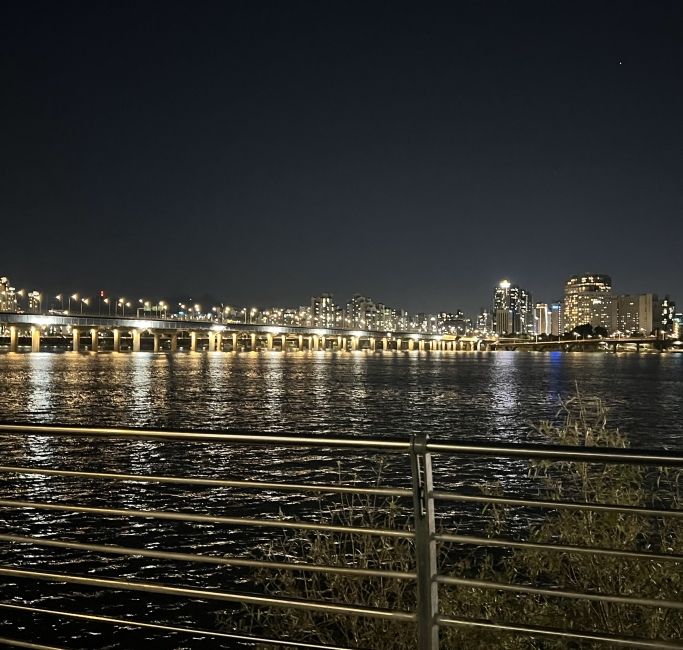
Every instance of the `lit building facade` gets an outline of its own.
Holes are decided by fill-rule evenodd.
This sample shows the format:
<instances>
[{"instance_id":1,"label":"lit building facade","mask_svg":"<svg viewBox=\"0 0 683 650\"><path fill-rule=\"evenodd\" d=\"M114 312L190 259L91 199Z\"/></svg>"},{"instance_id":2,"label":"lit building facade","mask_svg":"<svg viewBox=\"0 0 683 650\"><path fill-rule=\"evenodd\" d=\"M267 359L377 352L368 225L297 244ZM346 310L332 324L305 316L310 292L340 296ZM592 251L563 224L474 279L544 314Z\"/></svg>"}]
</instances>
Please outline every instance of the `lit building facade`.
<instances>
[{"instance_id":1,"label":"lit building facade","mask_svg":"<svg viewBox=\"0 0 683 650\"><path fill-rule=\"evenodd\" d=\"M493 331L493 318L491 312L483 308L482 308L477 318L476 325L477 331L484 334L489 333Z\"/></svg>"},{"instance_id":2,"label":"lit building facade","mask_svg":"<svg viewBox=\"0 0 683 650\"><path fill-rule=\"evenodd\" d=\"M364 329L374 329L376 324L377 316L377 309L374 303L370 298L359 294L355 294L347 303L344 309L342 318L344 327Z\"/></svg>"},{"instance_id":3,"label":"lit building facade","mask_svg":"<svg viewBox=\"0 0 683 650\"><path fill-rule=\"evenodd\" d=\"M563 317L563 323L564 331L570 331L580 325L589 324L594 327L601 326L608 330L612 327L612 283L610 275L600 274L587 274L571 276L565 284L565 291Z\"/></svg>"},{"instance_id":4,"label":"lit building facade","mask_svg":"<svg viewBox=\"0 0 683 650\"><path fill-rule=\"evenodd\" d=\"M559 337L564 331L564 324L563 303L559 301L557 302L553 302L550 307L550 333L552 336Z\"/></svg>"},{"instance_id":5,"label":"lit building facade","mask_svg":"<svg viewBox=\"0 0 683 650\"><path fill-rule=\"evenodd\" d=\"M683 313L675 313L673 318L672 333L675 338L680 340L683 339Z\"/></svg>"},{"instance_id":6,"label":"lit building facade","mask_svg":"<svg viewBox=\"0 0 683 650\"><path fill-rule=\"evenodd\" d=\"M312 297L311 302L311 326L326 328L336 326L337 316L337 309L334 303L332 294L324 293L319 296Z\"/></svg>"},{"instance_id":7,"label":"lit building facade","mask_svg":"<svg viewBox=\"0 0 683 650\"><path fill-rule=\"evenodd\" d=\"M512 285L508 280L502 280L494 291L493 305L494 325L495 334L532 334L534 329L532 297L530 292L516 285Z\"/></svg>"},{"instance_id":8,"label":"lit building facade","mask_svg":"<svg viewBox=\"0 0 683 650\"><path fill-rule=\"evenodd\" d=\"M669 333L673 332L674 319L676 314L676 303L667 295L661 300L659 312L659 318L655 327L664 332Z\"/></svg>"},{"instance_id":9,"label":"lit building facade","mask_svg":"<svg viewBox=\"0 0 683 650\"><path fill-rule=\"evenodd\" d=\"M641 334L648 335L659 326L660 310L658 298L655 294L622 295L614 297L612 303L612 318L611 331L627 334Z\"/></svg>"},{"instance_id":10,"label":"lit building facade","mask_svg":"<svg viewBox=\"0 0 683 650\"><path fill-rule=\"evenodd\" d=\"M551 326L550 311L548 305L545 303L536 303L534 310L534 334L539 335L547 335L551 333Z\"/></svg>"},{"instance_id":11,"label":"lit building facade","mask_svg":"<svg viewBox=\"0 0 683 650\"><path fill-rule=\"evenodd\" d=\"M4 276L0 278L0 311L17 311L18 304L17 303L17 295L14 287L10 286L10 280Z\"/></svg>"}]
</instances>

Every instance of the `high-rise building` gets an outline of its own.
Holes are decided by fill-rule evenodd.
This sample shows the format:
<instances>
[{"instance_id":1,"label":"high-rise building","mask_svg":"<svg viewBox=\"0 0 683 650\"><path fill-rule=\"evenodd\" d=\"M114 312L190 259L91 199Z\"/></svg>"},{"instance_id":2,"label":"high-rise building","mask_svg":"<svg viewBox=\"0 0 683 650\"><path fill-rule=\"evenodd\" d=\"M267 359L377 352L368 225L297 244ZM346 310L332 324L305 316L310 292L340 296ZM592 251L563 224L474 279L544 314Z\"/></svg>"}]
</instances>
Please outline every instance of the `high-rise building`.
<instances>
[{"instance_id":1,"label":"high-rise building","mask_svg":"<svg viewBox=\"0 0 683 650\"><path fill-rule=\"evenodd\" d=\"M643 334L648 335L658 326L659 310L659 303L656 294L648 294L624 295L615 296L612 301L612 319L610 331L628 334Z\"/></svg>"},{"instance_id":2,"label":"high-rise building","mask_svg":"<svg viewBox=\"0 0 683 650\"><path fill-rule=\"evenodd\" d=\"M369 298L359 294L355 294L347 303L344 310L343 321L344 327L366 329L374 329L376 317L376 307L373 301Z\"/></svg>"},{"instance_id":3,"label":"high-rise building","mask_svg":"<svg viewBox=\"0 0 683 650\"><path fill-rule=\"evenodd\" d=\"M324 328L336 326L337 309L334 303L332 294L324 293L319 296L312 297L311 302L311 325L315 327L322 327Z\"/></svg>"},{"instance_id":4,"label":"high-rise building","mask_svg":"<svg viewBox=\"0 0 683 650\"><path fill-rule=\"evenodd\" d=\"M676 311L676 303L670 299L667 294L662 300L660 304L660 316L655 327L660 329L663 332L671 333L673 330L673 324Z\"/></svg>"},{"instance_id":5,"label":"high-rise building","mask_svg":"<svg viewBox=\"0 0 683 650\"><path fill-rule=\"evenodd\" d=\"M18 306L16 292L14 287L10 286L10 280L6 276L0 277L0 311L16 311Z\"/></svg>"},{"instance_id":6,"label":"high-rise building","mask_svg":"<svg viewBox=\"0 0 683 650\"><path fill-rule=\"evenodd\" d=\"M680 340L683 339L683 313L675 313L673 318L672 333L675 338Z\"/></svg>"},{"instance_id":7,"label":"high-rise building","mask_svg":"<svg viewBox=\"0 0 683 650\"><path fill-rule=\"evenodd\" d=\"M546 303L536 303L534 310L534 334L539 335L546 335L551 333L550 311Z\"/></svg>"},{"instance_id":8,"label":"high-rise building","mask_svg":"<svg viewBox=\"0 0 683 650\"><path fill-rule=\"evenodd\" d=\"M552 336L560 336L564 331L563 303L559 301L552 303L550 307L550 332Z\"/></svg>"},{"instance_id":9,"label":"high-rise building","mask_svg":"<svg viewBox=\"0 0 683 650\"><path fill-rule=\"evenodd\" d=\"M533 333L533 309L531 293L517 285L512 285L508 280L502 280L494 291L493 307L494 323L494 329L497 334L528 334Z\"/></svg>"},{"instance_id":10,"label":"high-rise building","mask_svg":"<svg viewBox=\"0 0 683 650\"><path fill-rule=\"evenodd\" d=\"M486 334L493 331L493 318L491 313L487 309L482 308L477 318L476 325L476 329L481 333Z\"/></svg>"},{"instance_id":11,"label":"high-rise building","mask_svg":"<svg viewBox=\"0 0 683 650\"><path fill-rule=\"evenodd\" d=\"M580 325L589 324L595 327L601 326L609 330L612 324L612 282L609 275L601 274L587 274L571 276L565 284L564 311L564 331L569 331Z\"/></svg>"}]
</instances>

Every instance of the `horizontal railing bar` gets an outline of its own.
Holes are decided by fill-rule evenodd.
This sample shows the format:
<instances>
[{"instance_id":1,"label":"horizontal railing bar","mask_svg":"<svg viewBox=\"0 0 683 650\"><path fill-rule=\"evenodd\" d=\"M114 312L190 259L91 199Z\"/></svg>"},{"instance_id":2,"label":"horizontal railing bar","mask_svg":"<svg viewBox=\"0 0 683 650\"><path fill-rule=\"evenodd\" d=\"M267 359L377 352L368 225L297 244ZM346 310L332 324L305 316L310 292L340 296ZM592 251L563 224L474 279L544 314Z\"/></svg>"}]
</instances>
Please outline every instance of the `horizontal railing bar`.
<instances>
[{"instance_id":1,"label":"horizontal railing bar","mask_svg":"<svg viewBox=\"0 0 683 650\"><path fill-rule=\"evenodd\" d=\"M416 620L413 612L375 608L357 605L328 603L256 595L222 592L148 582L137 582L106 578L98 578L67 574L32 571L0 566L0 575L23 579L29 579L60 582L128 591L138 591L186 597L193 599L204 599L249 604L257 606L268 606L336 614L412 622Z\"/></svg>"},{"instance_id":2,"label":"horizontal railing bar","mask_svg":"<svg viewBox=\"0 0 683 650\"><path fill-rule=\"evenodd\" d=\"M655 561L666 561L683 562L683 555L673 553L669 554L610 549L587 546L583 547L571 545L518 541L506 539L450 534L435 534L435 540L441 542L450 542L462 544L516 548L538 551L544 550L569 553L579 553Z\"/></svg>"},{"instance_id":3,"label":"horizontal railing bar","mask_svg":"<svg viewBox=\"0 0 683 650\"><path fill-rule=\"evenodd\" d=\"M32 643L4 637L0 637L0 645L4 645L21 648L28 648L34 650L66 650L62 647L50 646Z\"/></svg>"},{"instance_id":4,"label":"horizontal railing bar","mask_svg":"<svg viewBox=\"0 0 683 650\"><path fill-rule=\"evenodd\" d=\"M4 506L16 508L31 508L67 512L76 512L121 517L133 517L170 520L188 522L196 522L245 526L307 530L348 534L361 534L385 537L412 539L415 534L411 531L370 528L337 526L326 524L321 524L275 520L203 515L196 515L188 513L168 511L153 511L122 509L106 508L68 504L57 504L37 502L0 499L0 506Z\"/></svg>"},{"instance_id":5,"label":"horizontal railing bar","mask_svg":"<svg viewBox=\"0 0 683 650\"><path fill-rule=\"evenodd\" d=\"M43 435L73 435L89 437L118 437L178 440L201 442L228 442L244 444L273 444L287 446L342 448L367 448L385 451L409 452L412 446L411 440L346 437L332 437L237 433L185 432L145 429L39 425L31 424L0 424L0 433L27 433ZM496 456L510 458L545 459L559 461L618 463L683 467L683 456L655 450L566 446L542 444L525 445L521 444L438 442L431 441L426 444L425 451L461 455Z\"/></svg>"},{"instance_id":6,"label":"horizontal railing bar","mask_svg":"<svg viewBox=\"0 0 683 650\"><path fill-rule=\"evenodd\" d=\"M467 495L434 490L432 494L435 499L440 500L460 502L468 502L497 505L555 509L584 510L656 517L660 516L683 517L683 509L676 510L672 509L647 508L636 506L624 506L613 504L601 504L543 500L520 499L482 495Z\"/></svg>"},{"instance_id":7,"label":"horizontal railing bar","mask_svg":"<svg viewBox=\"0 0 683 650\"><path fill-rule=\"evenodd\" d=\"M233 634L216 631L149 623L131 619L122 619L101 615L96 615L31 607L7 603L0 603L1 608L75 619L128 627L132 626L170 632L177 632L243 641L273 645L304 648L311 650L352 650L351 648L345 647L314 644Z\"/></svg>"},{"instance_id":8,"label":"horizontal railing bar","mask_svg":"<svg viewBox=\"0 0 683 650\"><path fill-rule=\"evenodd\" d=\"M540 444L534 445L480 443L478 444L428 442L425 447L428 452L439 453L503 457L507 458L538 459L561 461L600 463L622 463L642 465L653 465L671 467L683 467L683 457L667 452L626 448L581 447Z\"/></svg>"},{"instance_id":9,"label":"horizontal railing bar","mask_svg":"<svg viewBox=\"0 0 683 650\"><path fill-rule=\"evenodd\" d=\"M614 635L605 633L582 632L535 626L500 623L445 616L437 616L437 624L444 626L465 626L527 634L532 636L541 635L563 638L580 640L613 643L630 647L657 650L683 650L683 645L671 641L641 639Z\"/></svg>"},{"instance_id":10,"label":"horizontal railing bar","mask_svg":"<svg viewBox=\"0 0 683 650\"><path fill-rule=\"evenodd\" d=\"M435 580L442 584L456 585L482 589L487 589L554 597L589 600L599 602L610 602L622 604L635 605L651 607L683 610L683 602L658 599L653 599L604 594L598 594L587 592L574 592L560 589L550 588L533 587L515 584L438 575Z\"/></svg>"},{"instance_id":11,"label":"horizontal railing bar","mask_svg":"<svg viewBox=\"0 0 683 650\"><path fill-rule=\"evenodd\" d=\"M162 430L89 427L4 424L0 424L0 433L27 433L39 435L61 435L93 437L116 437L150 439L180 440L215 443L224 442L261 445L270 444L289 446L340 448L368 448L383 451L406 452L410 450L410 440L399 440L344 437L294 436L287 435L192 432L179 432Z\"/></svg>"},{"instance_id":12,"label":"horizontal railing bar","mask_svg":"<svg viewBox=\"0 0 683 650\"><path fill-rule=\"evenodd\" d=\"M212 487L230 487L263 490L297 491L317 493L355 494L360 495L392 497L412 497L411 489L391 488L375 488L355 487L321 484L306 484L215 479L175 477L151 475L144 475L66 470L60 470L45 468L32 468L8 466L0 466L0 472L98 479L138 482L151 482L186 485L192 485Z\"/></svg>"},{"instance_id":13,"label":"horizontal railing bar","mask_svg":"<svg viewBox=\"0 0 683 650\"><path fill-rule=\"evenodd\" d=\"M416 573L406 572L309 564L302 564L265 561L177 552L161 551L132 547L90 544L23 536L0 534L0 541L15 543L28 544L111 554L148 557L159 559L194 562L228 566L237 566L268 569L278 569L292 571L316 572L363 577L375 577L410 580L416 579Z\"/></svg>"}]
</instances>

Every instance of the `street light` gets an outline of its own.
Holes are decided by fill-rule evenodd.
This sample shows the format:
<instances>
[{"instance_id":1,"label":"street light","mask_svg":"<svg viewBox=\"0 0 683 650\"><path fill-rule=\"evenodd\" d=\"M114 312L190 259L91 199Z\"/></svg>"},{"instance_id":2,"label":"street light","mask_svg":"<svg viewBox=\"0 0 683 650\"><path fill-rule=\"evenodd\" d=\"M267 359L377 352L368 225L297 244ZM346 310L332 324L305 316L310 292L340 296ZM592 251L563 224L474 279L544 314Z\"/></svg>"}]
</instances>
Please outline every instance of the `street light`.
<instances>
[{"instance_id":1,"label":"street light","mask_svg":"<svg viewBox=\"0 0 683 650\"><path fill-rule=\"evenodd\" d=\"M81 301L81 314L83 314L83 305L84 303L87 307L89 304L89 298L82 298Z\"/></svg>"},{"instance_id":2,"label":"street light","mask_svg":"<svg viewBox=\"0 0 683 650\"><path fill-rule=\"evenodd\" d=\"M68 310L70 313L71 309L71 302L72 300L77 301L79 300L79 294L77 293L70 295L68 301Z\"/></svg>"},{"instance_id":3,"label":"street light","mask_svg":"<svg viewBox=\"0 0 683 650\"><path fill-rule=\"evenodd\" d=\"M60 307L62 312L63 310L63 296L61 293L55 296L55 300L58 300L60 303Z\"/></svg>"}]
</instances>

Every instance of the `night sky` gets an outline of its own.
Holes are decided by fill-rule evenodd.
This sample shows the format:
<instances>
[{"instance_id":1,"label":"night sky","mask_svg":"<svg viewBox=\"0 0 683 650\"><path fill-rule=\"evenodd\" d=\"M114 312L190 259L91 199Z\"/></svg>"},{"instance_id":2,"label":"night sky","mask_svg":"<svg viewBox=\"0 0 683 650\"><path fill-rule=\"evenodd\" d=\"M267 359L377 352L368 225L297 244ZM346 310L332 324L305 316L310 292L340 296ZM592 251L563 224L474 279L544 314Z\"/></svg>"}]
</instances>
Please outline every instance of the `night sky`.
<instances>
[{"instance_id":1,"label":"night sky","mask_svg":"<svg viewBox=\"0 0 683 650\"><path fill-rule=\"evenodd\" d=\"M464 310L470 315L491 301L492 288L503 276L531 290L535 300L557 300L568 275L589 271L612 274L616 292L665 292L683 302L683 1L671 1L413 2L246 2L4 2L0 11L0 216L0 275L9 275L15 286L55 293L104 289L113 295L159 298L210 293L227 304L263 306L307 304L312 294L331 290L340 301L357 292L411 311Z\"/></svg>"}]
</instances>

